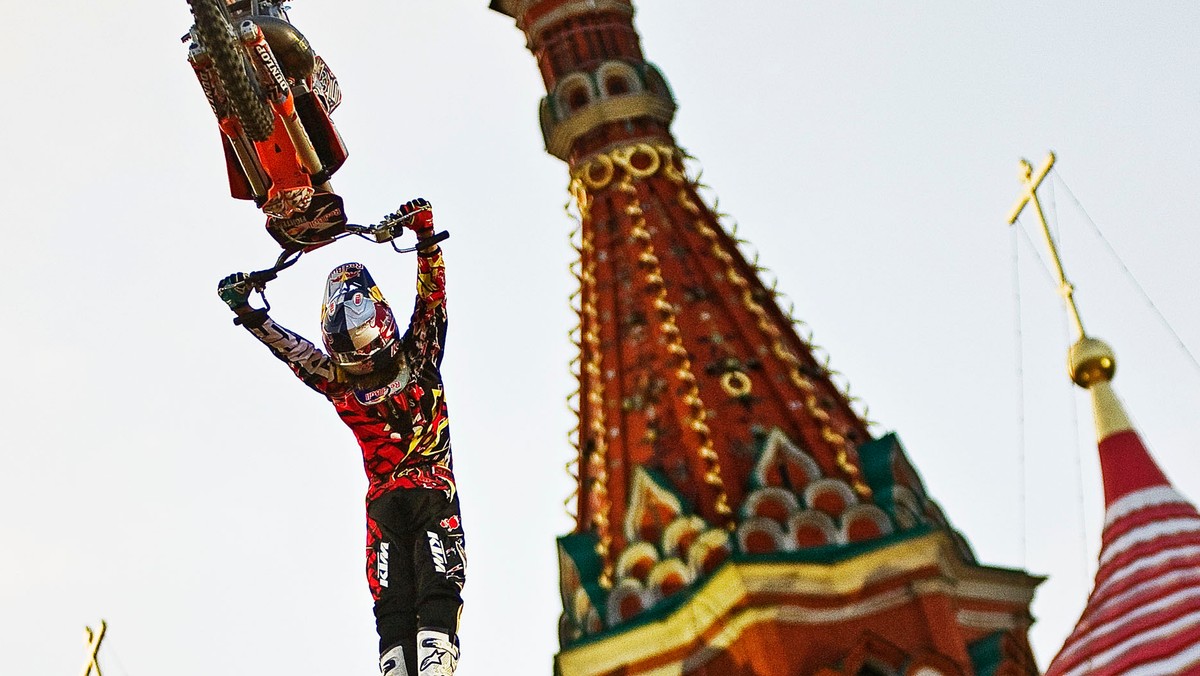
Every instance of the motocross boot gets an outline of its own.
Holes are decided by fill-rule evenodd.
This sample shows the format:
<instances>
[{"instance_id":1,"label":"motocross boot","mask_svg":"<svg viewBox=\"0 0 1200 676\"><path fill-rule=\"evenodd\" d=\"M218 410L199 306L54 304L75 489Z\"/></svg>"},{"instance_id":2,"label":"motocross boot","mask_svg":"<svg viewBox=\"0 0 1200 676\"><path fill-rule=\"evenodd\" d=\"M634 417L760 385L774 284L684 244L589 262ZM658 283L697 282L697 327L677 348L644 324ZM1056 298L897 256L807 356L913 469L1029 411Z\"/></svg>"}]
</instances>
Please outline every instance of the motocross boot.
<instances>
[{"instance_id":1,"label":"motocross boot","mask_svg":"<svg viewBox=\"0 0 1200 676\"><path fill-rule=\"evenodd\" d=\"M447 633L436 629L421 629L417 635L417 652L418 676L453 676L459 658L459 648Z\"/></svg>"},{"instance_id":2,"label":"motocross boot","mask_svg":"<svg viewBox=\"0 0 1200 676\"><path fill-rule=\"evenodd\" d=\"M382 676L409 676L407 670L401 645L397 645L381 655L380 660L380 669Z\"/></svg>"}]
</instances>

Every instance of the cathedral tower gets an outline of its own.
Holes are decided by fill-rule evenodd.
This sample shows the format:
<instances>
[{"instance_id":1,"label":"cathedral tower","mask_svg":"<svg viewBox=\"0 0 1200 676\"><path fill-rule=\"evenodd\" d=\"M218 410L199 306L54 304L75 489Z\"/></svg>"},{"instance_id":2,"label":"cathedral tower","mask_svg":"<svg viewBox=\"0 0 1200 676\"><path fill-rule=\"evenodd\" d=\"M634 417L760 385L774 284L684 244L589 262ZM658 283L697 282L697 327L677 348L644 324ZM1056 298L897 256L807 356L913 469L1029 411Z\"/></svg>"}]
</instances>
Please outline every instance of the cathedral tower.
<instances>
[{"instance_id":1,"label":"cathedral tower","mask_svg":"<svg viewBox=\"0 0 1200 676\"><path fill-rule=\"evenodd\" d=\"M643 55L630 0L494 0L490 7L511 17L525 34L547 88L538 113L547 151L568 163L571 193L578 212L578 396L576 529L559 540L563 611L555 673L571 676L611 674L923 674L1036 674L1028 644L1029 604L1038 579L1018 571L981 566L929 496L893 434L876 439L768 287L701 196L669 129L677 105L664 77Z\"/></svg>"}]
</instances>

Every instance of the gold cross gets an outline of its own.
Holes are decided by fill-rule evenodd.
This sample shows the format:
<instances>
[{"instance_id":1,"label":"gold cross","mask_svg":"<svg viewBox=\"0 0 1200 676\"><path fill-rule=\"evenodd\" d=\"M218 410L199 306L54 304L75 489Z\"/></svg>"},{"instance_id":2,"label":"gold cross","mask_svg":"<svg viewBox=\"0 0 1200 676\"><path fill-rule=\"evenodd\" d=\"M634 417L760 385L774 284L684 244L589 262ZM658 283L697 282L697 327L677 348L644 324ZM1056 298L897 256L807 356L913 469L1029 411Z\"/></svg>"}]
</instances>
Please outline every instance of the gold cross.
<instances>
[{"instance_id":1,"label":"gold cross","mask_svg":"<svg viewBox=\"0 0 1200 676\"><path fill-rule=\"evenodd\" d=\"M89 627L85 627L85 632L87 644L89 651L88 660L84 667L83 676L89 676L94 673L95 676L102 676L98 660L98 653L101 643L106 631L106 622L101 620L99 632L94 634L93 630Z\"/></svg>"},{"instance_id":2,"label":"gold cross","mask_svg":"<svg viewBox=\"0 0 1200 676\"><path fill-rule=\"evenodd\" d=\"M1054 153L1050 152L1034 178L1033 169L1027 160L1021 159L1021 181L1025 190L1009 214L1008 221L1010 225L1014 224L1027 204L1032 202L1055 266L1059 283L1059 291L1067 305L1077 333L1076 339L1086 337L1078 309L1073 298L1074 287L1066 278L1061 260L1036 193L1037 189L1048 174L1056 159Z\"/></svg>"}]
</instances>

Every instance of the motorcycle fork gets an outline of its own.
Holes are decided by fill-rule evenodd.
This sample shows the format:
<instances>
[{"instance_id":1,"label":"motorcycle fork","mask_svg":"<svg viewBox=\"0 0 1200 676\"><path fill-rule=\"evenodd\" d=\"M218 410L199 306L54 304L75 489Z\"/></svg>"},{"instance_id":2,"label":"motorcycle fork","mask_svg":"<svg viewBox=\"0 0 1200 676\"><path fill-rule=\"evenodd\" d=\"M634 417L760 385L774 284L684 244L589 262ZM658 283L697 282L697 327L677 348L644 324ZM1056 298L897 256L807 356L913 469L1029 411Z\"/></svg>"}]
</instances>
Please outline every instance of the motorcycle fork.
<instances>
[{"instance_id":1,"label":"motorcycle fork","mask_svg":"<svg viewBox=\"0 0 1200 676\"><path fill-rule=\"evenodd\" d=\"M188 60L217 119L222 132L226 135L255 197L260 198L267 196L269 185L269 179L254 152L250 150L250 141L245 135L240 124L232 114L226 96L214 67L210 55L194 38L189 49Z\"/></svg>"},{"instance_id":2,"label":"motorcycle fork","mask_svg":"<svg viewBox=\"0 0 1200 676\"><path fill-rule=\"evenodd\" d=\"M322 163L296 111L295 100L286 76L274 55L261 29L252 20L246 19L240 25L240 37L252 56L260 81L268 95L269 103L286 132L297 159L306 174L311 177L322 172ZM313 186L322 191L333 192L327 181Z\"/></svg>"},{"instance_id":3,"label":"motorcycle fork","mask_svg":"<svg viewBox=\"0 0 1200 676\"><path fill-rule=\"evenodd\" d=\"M268 195L270 178L265 169L259 161L259 153L250 149L253 144L245 134L239 130L239 134L235 136L228 136L232 148L257 200L262 199Z\"/></svg>"}]
</instances>

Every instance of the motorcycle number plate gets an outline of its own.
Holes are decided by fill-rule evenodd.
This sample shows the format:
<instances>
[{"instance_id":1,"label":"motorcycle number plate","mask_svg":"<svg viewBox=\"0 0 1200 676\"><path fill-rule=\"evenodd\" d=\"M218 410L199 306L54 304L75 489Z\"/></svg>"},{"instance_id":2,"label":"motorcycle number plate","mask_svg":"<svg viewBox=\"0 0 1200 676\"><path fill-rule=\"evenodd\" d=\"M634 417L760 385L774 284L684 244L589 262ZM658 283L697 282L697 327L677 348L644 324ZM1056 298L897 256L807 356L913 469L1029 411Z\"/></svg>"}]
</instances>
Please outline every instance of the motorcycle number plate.
<instances>
[{"instance_id":1,"label":"motorcycle number plate","mask_svg":"<svg viewBox=\"0 0 1200 676\"><path fill-rule=\"evenodd\" d=\"M328 114L331 113L341 104L342 94L336 78L323 59L318 55L315 59L316 63L312 77L312 90Z\"/></svg>"}]
</instances>

